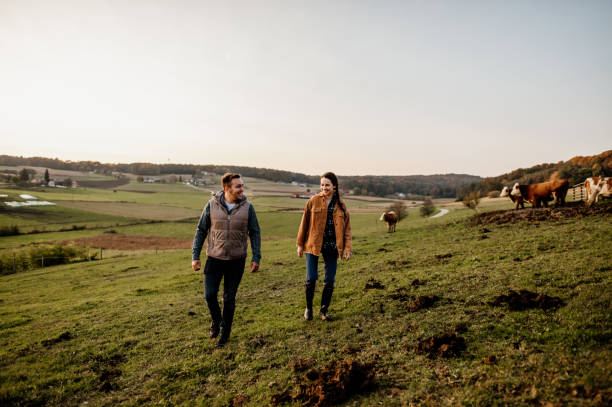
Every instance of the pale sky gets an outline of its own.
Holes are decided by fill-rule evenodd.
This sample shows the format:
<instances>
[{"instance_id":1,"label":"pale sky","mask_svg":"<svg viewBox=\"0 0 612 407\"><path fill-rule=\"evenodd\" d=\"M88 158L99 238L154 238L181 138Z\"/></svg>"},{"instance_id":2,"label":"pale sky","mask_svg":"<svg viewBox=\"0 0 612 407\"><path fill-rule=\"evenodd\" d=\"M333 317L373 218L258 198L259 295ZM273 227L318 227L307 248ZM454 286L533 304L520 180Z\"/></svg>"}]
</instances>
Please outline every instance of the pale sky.
<instances>
[{"instance_id":1,"label":"pale sky","mask_svg":"<svg viewBox=\"0 0 612 407\"><path fill-rule=\"evenodd\" d=\"M612 148L612 0L404 1L280 1L42 0L0 0L0 154L55 157L68 160L244 165L318 174L330 170L342 175L399 175L457 173L491 176L545 162L565 161L576 155L594 155Z\"/></svg>"}]
</instances>

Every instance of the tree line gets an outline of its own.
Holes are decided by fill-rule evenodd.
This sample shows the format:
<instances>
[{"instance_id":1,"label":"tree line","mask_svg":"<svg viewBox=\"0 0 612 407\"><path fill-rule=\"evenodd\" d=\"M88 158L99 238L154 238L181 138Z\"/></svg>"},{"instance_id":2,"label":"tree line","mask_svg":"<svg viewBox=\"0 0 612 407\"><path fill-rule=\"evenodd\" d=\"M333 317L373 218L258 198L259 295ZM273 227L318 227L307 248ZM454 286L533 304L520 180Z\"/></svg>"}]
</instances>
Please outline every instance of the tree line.
<instances>
[{"instance_id":1,"label":"tree line","mask_svg":"<svg viewBox=\"0 0 612 407\"><path fill-rule=\"evenodd\" d=\"M423 197L442 198L456 198L460 201L468 192L477 191L483 196L493 191L497 191L516 182L526 184L546 181L553 177L568 178L571 185L584 181L587 177L600 175L607 176L612 175L612 149L598 155L585 157L575 157L565 162L539 164L529 168L520 168L496 177L482 178L478 176L463 174L414 175L406 176L340 176L341 187L345 190L361 195L380 196L388 196L401 193L408 199ZM110 175L114 173L130 173L142 176L157 176L175 174L190 174L195 177L204 172L218 174L229 172L236 172L248 177L258 178L276 182L318 184L320 176L266 168L239 166L180 164L124 163L107 164L94 161L64 161L56 158L36 157L20 157L0 155L0 165L9 166L28 166L98 173Z\"/></svg>"},{"instance_id":2,"label":"tree line","mask_svg":"<svg viewBox=\"0 0 612 407\"><path fill-rule=\"evenodd\" d=\"M309 175L293 172L273 169L242 166L205 165L183 164L159 164L145 163L111 164L94 161L64 161L56 158L36 157L19 157L4 155L0 155L0 165L11 166L22 166L43 167L55 169L90 172L109 175L115 173L130 173L142 176L159 176L173 174L190 174L195 177L203 172L218 174L229 172L235 172L247 177L258 178L276 182L318 184L320 175ZM455 197L459 188L482 179L477 176L458 174L442 174L440 175L383 176L341 176L341 187L346 191L351 191L358 194L376 196L386 196L401 193L405 194L407 198L428 196L435 197Z\"/></svg>"}]
</instances>

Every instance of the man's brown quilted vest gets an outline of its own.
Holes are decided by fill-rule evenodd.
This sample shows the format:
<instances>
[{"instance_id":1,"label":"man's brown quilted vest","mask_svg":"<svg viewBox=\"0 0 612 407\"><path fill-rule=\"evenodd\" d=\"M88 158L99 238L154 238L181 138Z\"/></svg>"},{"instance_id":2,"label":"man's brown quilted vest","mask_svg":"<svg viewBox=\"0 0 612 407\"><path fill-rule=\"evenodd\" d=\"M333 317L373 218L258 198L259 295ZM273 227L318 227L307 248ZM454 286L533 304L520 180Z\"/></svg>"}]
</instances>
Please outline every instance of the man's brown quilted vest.
<instances>
[{"instance_id":1,"label":"man's brown quilted vest","mask_svg":"<svg viewBox=\"0 0 612 407\"><path fill-rule=\"evenodd\" d=\"M234 207L230 213L217 195L210 200L210 215L211 225L208 236L207 252L207 256L223 260L231 260L243 258L247 257L248 224L248 220L250 203L246 199L240 202Z\"/></svg>"}]
</instances>

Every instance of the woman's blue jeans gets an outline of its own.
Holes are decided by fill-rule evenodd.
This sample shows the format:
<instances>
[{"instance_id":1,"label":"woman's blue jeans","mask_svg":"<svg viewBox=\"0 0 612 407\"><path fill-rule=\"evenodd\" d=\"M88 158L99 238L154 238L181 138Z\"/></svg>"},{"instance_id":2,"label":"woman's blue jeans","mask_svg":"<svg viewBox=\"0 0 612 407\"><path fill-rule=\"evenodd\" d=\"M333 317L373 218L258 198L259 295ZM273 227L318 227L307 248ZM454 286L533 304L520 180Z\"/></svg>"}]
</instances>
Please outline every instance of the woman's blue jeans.
<instances>
[{"instance_id":1,"label":"woman's blue jeans","mask_svg":"<svg viewBox=\"0 0 612 407\"><path fill-rule=\"evenodd\" d=\"M324 284L331 288L334 284L337 267L337 252L335 253L322 253L323 258L325 265L325 269ZM306 252L306 283L313 282L318 280L318 263L319 257Z\"/></svg>"}]
</instances>

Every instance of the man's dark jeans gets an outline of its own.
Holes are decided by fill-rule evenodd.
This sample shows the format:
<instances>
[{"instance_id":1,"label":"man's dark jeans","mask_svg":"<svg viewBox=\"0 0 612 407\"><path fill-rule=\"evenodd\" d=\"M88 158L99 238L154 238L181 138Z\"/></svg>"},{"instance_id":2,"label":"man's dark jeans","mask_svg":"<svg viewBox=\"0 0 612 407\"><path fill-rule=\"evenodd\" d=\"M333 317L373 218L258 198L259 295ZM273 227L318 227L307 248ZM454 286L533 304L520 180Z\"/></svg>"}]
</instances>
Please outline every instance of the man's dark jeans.
<instances>
[{"instance_id":1,"label":"man's dark jeans","mask_svg":"<svg viewBox=\"0 0 612 407\"><path fill-rule=\"evenodd\" d=\"M221 323L222 331L222 335L229 337L235 308L235 299L238 287L244 272L245 262L245 258L233 260L221 260L208 257L204 269L204 287L205 297L213 322L217 324ZM217 297L222 278L224 283L223 302L223 312L221 311Z\"/></svg>"}]
</instances>

